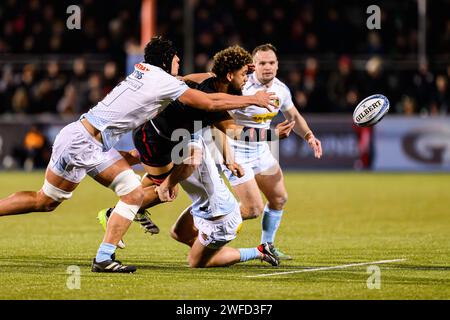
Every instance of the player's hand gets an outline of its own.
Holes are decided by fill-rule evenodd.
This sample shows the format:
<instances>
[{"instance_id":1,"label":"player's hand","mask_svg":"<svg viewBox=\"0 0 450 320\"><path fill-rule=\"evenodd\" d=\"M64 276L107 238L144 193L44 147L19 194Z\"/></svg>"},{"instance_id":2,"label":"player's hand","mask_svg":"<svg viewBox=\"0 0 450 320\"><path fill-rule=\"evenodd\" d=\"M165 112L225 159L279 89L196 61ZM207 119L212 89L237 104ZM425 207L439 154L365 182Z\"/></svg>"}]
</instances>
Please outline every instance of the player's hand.
<instances>
[{"instance_id":1,"label":"player's hand","mask_svg":"<svg viewBox=\"0 0 450 320\"><path fill-rule=\"evenodd\" d=\"M128 151L119 151L119 152L122 156L128 163L131 166L142 163L141 162L140 159L140 155L138 151L135 149Z\"/></svg>"},{"instance_id":2,"label":"player's hand","mask_svg":"<svg viewBox=\"0 0 450 320\"><path fill-rule=\"evenodd\" d=\"M155 188L155 192L156 191L161 202L169 202L173 201L176 197L176 190L177 189L168 187L167 185L163 183L158 187Z\"/></svg>"},{"instance_id":3,"label":"player's hand","mask_svg":"<svg viewBox=\"0 0 450 320\"><path fill-rule=\"evenodd\" d=\"M315 158L320 159L322 155L322 148L320 140L319 140L312 134L308 136L307 142L308 144L313 151L314 153Z\"/></svg>"},{"instance_id":4,"label":"player's hand","mask_svg":"<svg viewBox=\"0 0 450 320\"><path fill-rule=\"evenodd\" d=\"M231 171L233 175L239 178L243 177L245 174L245 172L243 168L237 163L229 163L231 164L226 164L226 167Z\"/></svg>"},{"instance_id":5,"label":"player's hand","mask_svg":"<svg viewBox=\"0 0 450 320\"><path fill-rule=\"evenodd\" d=\"M276 133L279 139L282 139L287 138L294 127L295 125L295 121L290 121L286 120L281 123L279 123L276 127Z\"/></svg>"},{"instance_id":6,"label":"player's hand","mask_svg":"<svg viewBox=\"0 0 450 320\"><path fill-rule=\"evenodd\" d=\"M266 92L261 90L261 91L256 92L254 96L256 99L256 105L260 106L260 107L268 109L272 113L276 107L275 102L278 99L274 92Z\"/></svg>"}]
</instances>

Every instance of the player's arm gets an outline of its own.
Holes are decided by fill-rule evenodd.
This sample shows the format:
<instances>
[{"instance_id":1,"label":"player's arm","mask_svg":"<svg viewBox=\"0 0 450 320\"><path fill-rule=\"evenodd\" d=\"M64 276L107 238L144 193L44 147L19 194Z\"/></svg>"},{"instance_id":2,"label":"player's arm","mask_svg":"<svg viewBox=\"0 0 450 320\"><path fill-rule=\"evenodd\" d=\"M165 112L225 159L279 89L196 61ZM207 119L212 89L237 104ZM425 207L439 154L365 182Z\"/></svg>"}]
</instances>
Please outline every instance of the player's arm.
<instances>
[{"instance_id":1,"label":"player's arm","mask_svg":"<svg viewBox=\"0 0 450 320\"><path fill-rule=\"evenodd\" d=\"M230 118L230 119L221 120L214 123L214 126L225 134L232 139L238 140L241 139L244 128L244 126L236 124L234 120ZM288 137L295 124L294 121L290 121L286 120L276 126L275 130L275 134L278 139L283 139Z\"/></svg>"},{"instance_id":2,"label":"player's arm","mask_svg":"<svg viewBox=\"0 0 450 320\"><path fill-rule=\"evenodd\" d=\"M164 202L173 201L176 197L176 186L179 182L184 180L188 178L200 164L203 159L202 149L191 144L188 148L188 155L181 164L175 165L172 171L163 182L156 190L161 201Z\"/></svg>"},{"instance_id":3,"label":"player's arm","mask_svg":"<svg viewBox=\"0 0 450 320\"><path fill-rule=\"evenodd\" d=\"M235 158L226 135L223 131L216 128L212 125L211 130L212 134L217 147L221 153L224 159L224 164L234 175L238 177L242 177L245 173L243 169L239 164L235 162Z\"/></svg>"},{"instance_id":4,"label":"player's arm","mask_svg":"<svg viewBox=\"0 0 450 320\"><path fill-rule=\"evenodd\" d=\"M322 151L321 142L314 135L312 131L309 127L305 119L300 114L295 106L291 106L291 107L284 111L283 112L285 118L289 121L295 121L295 125L294 125L293 129L296 134L304 139L309 145L314 152L315 158L320 158L322 155Z\"/></svg>"},{"instance_id":5,"label":"player's arm","mask_svg":"<svg viewBox=\"0 0 450 320\"><path fill-rule=\"evenodd\" d=\"M194 73L183 76L182 76L177 77L184 82L189 81L194 82L198 84L204 81L209 78L217 76L212 72L207 72L205 73ZM253 73L255 69L255 65L252 63L247 65L248 67L248 74L249 74Z\"/></svg>"},{"instance_id":6,"label":"player's arm","mask_svg":"<svg viewBox=\"0 0 450 320\"><path fill-rule=\"evenodd\" d=\"M134 150L126 151L118 151L122 156L128 163L131 166L141 163L139 153L136 149L132 149Z\"/></svg>"},{"instance_id":7,"label":"player's arm","mask_svg":"<svg viewBox=\"0 0 450 320\"><path fill-rule=\"evenodd\" d=\"M207 93L194 89L187 89L178 99L179 101L191 107L212 112L223 111L242 108L252 105L256 105L272 111L273 107L272 103L276 97L273 93L263 92L265 91L259 91L255 94L250 96L237 96L224 93Z\"/></svg>"},{"instance_id":8,"label":"player's arm","mask_svg":"<svg viewBox=\"0 0 450 320\"><path fill-rule=\"evenodd\" d=\"M215 76L215 74L211 72L206 72L208 73L196 73L190 74L180 77L180 80L185 81L183 82L189 81L194 82L198 84L206 80L207 79Z\"/></svg>"},{"instance_id":9,"label":"player's arm","mask_svg":"<svg viewBox=\"0 0 450 320\"><path fill-rule=\"evenodd\" d=\"M232 139L240 139L242 132L244 127L240 125L236 124L236 122L230 117L229 119L225 119L218 121L214 122L213 126Z\"/></svg>"}]
</instances>

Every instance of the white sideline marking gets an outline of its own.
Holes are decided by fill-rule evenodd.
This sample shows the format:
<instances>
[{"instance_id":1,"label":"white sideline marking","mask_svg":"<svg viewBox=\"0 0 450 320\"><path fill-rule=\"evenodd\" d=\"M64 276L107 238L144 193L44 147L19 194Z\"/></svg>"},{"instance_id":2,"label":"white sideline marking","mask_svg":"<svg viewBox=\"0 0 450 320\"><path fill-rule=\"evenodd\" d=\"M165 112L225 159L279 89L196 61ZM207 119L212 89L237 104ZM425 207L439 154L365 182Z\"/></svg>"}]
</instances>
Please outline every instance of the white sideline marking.
<instances>
[{"instance_id":1,"label":"white sideline marking","mask_svg":"<svg viewBox=\"0 0 450 320\"><path fill-rule=\"evenodd\" d=\"M244 276L248 278L261 277L290 274L297 273L311 272L318 271L326 270L341 269L351 267L368 265L379 264L383 264L388 263L405 261L407 259L395 259L393 260L385 260L369 262L362 263L358 263L343 265L328 267L324 267L309 269L297 270L284 272L280 272L268 274L263 274L246 276Z\"/></svg>"}]
</instances>

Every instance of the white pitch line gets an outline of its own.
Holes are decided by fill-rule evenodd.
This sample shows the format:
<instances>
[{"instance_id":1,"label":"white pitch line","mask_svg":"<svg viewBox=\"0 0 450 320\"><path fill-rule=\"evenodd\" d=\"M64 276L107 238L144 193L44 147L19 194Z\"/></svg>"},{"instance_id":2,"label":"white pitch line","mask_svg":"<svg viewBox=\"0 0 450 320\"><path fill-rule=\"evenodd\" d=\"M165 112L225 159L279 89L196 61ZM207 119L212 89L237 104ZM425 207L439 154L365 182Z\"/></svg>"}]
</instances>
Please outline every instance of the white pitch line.
<instances>
[{"instance_id":1,"label":"white pitch line","mask_svg":"<svg viewBox=\"0 0 450 320\"><path fill-rule=\"evenodd\" d=\"M244 276L248 278L263 277L288 274L299 273L310 272L326 270L341 269L351 267L368 265L381 264L404 261L407 259L396 259L392 260L385 260L369 262L362 263L358 263L343 265L328 267L323 267L310 269L296 270L294 271L280 272L268 274L263 274L246 276Z\"/></svg>"}]
</instances>

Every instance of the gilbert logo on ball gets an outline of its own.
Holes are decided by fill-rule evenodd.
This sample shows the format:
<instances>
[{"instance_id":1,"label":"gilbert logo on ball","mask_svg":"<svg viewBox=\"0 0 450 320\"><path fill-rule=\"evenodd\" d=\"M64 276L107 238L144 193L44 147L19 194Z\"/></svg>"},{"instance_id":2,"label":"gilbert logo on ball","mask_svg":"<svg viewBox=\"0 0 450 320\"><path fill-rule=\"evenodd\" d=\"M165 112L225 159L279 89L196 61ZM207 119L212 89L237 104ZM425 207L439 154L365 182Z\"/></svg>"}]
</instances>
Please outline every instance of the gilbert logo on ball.
<instances>
[{"instance_id":1,"label":"gilbert logo on ball","mask_svg":"<svg viewBox=\"0 0 450 320\"><path fill-rule=\"evenodd\" d=\"M353 115L353 120L355 124L361 127L366 127L375 125L377 123L385 116L389 109L389 100L383 95L379 94L375 94L366 98L359 103L355 109Z\"/></svg>"}]
</instances>

